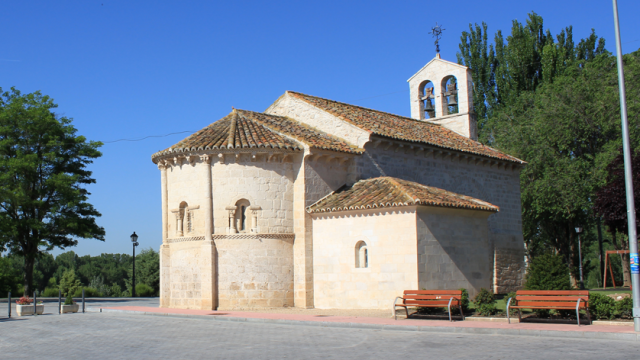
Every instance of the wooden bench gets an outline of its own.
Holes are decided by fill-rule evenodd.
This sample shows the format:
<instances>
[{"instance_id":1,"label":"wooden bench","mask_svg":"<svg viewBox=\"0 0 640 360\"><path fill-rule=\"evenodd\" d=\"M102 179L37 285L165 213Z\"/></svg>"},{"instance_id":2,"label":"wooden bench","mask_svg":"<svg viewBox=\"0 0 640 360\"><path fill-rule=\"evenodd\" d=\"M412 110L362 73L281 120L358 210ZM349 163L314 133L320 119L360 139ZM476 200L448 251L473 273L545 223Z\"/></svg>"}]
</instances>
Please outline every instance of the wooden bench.
<instances>
[{"instance_id":1,"label":"wooden bench","mask_svg":"<svg viewBox=\"0 0 640 360\"><path fill-rule=\"evenodd\" d=\"M576 310L578 326L580 324L579 310L585 309L590 324L591 320L588 306L589 298L589 292L580 290L519 290L516 294L516 305L511 305L513 298L509 298L507 304L507 316L510 324L510 318L509 309L518 309L519 319L521 320L522 316L521 309L542 309L565 310Z\"/></svg>"},{"instance_id":2,"label":"wooden bench","mask_svg":"<svg viewBox=\"0 0 640 360\"><path fill-rule=\"evenodd\" d=\"M451 307L458 307L463 321L464 319L464 315L461 306L461 302L462 290L405 290L402 297L396 297L393 306L393 316L397 321L396 307L404 307L407 317L409 318L408 307L448 307L449 319L452 322L451 313ZM398 299L402 299L402 304L397 303Z\"/></svg>"}]
</instances>

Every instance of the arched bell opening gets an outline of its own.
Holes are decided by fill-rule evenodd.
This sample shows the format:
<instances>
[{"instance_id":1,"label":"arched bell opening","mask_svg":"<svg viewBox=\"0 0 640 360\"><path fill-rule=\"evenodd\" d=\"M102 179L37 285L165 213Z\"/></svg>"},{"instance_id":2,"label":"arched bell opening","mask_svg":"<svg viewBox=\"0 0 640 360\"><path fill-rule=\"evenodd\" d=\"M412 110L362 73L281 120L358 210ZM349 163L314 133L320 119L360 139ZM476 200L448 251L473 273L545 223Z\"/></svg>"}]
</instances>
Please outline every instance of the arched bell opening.
<instances>
[{"instance_id":1,"label":"arched bell opening","mask_svg":"<svg viewBox=\"0 0 640 360\"><path fill-rule=\"evenodd\" d=\"M459 113L458 100L458 93L457 80L455 76L450 75L443 78L442 83L442 101L443 115L454 114Z\"/></svg>"},{"instance_id":2,"label":"arched bell opening","mask_svg":"<svg viewBox=\"0 0 640 360\"><path fill-rule=\"evenodd\" d=\"M434 118L438 115L436 114L435 99L435 90L433 82L426 80L420 84L419 89L419 98L418 100L420 104L420 118L424 120Z\"/></svg>"}]
</instances>

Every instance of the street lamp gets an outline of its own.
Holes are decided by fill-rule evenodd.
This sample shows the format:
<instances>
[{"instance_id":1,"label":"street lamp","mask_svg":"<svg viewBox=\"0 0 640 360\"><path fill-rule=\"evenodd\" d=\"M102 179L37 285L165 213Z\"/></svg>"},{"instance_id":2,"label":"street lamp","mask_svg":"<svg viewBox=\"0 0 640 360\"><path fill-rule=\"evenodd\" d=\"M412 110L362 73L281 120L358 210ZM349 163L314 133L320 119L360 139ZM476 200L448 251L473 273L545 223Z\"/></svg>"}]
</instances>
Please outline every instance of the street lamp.
<instances>
[{"instance_id":1,"label":"street lamp","mask_svg":"<svg viewBox=\"0 0 640 360\"><path fill-rule=\"evenodd\" d=\"M132 288L132 297L135 297L135 247L139 245L137 241L138 237L135 232L130 236L133 246L133 269Z\"/></svg>"},{"instance_id":2,"label":"street lamp","mask_svg":"<svg viewBox=\"0 0 640 360\"><path fill-rule=\"evenodd\" d=\"M581 251L581 242L580 235L583 231L583 227L576 227L575 230L578 235L579 251L579 262L580 282L580 289L582 290L584 289L583 276L582 260Z\"/></svg>"}]
</instances>

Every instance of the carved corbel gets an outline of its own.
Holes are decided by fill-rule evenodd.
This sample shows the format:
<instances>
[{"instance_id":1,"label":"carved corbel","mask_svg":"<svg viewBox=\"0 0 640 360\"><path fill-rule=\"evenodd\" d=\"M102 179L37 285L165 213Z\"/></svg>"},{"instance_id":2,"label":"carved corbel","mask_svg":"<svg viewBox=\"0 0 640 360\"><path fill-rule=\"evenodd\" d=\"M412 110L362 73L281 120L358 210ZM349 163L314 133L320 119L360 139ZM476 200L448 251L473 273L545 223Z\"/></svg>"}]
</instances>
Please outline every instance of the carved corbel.
<instances>
[{"instance_id":1,"label":"carved corbel","mask_svg":"<svg viewBox=\"0 0 640 360\"><path fill-rule=\"evenodd\" d=\"M420 153L424 152L426 150L422 147L417 147L415 150L415 156L420 156Z\"/></svg>"},{"instance_id":2,"label":"carved corbel","mask_svg":"<svg viewBox=\"0 0 640 360\"><path fill-rule=\"evenodd\" d=\"M386 146L382 148L385 150L385 151L392 147L394 144L393 142L389 141L388 141Z\"/></svg>"},{"instance_id":3,"label":"carved corbel","mask_svg":"<svg viewBox=\"0 0 640 360\"><path fill-rule=\"evenodd\" d=\"M202 154L204 155L199 155L199 158L202 163L209 164L211 163L211 156L206 154Z\"/></svg>"},{"instance_id":4,"label":"carved corbel","mask_svg":"<svg viewBox=\"0 0 640 360\"><path fill-rule=\"evenodd\" d=\"M374 148L378 148L382 142L382 140L377 139L373 141L373 146Z\"/></svg>"},{"instance_id":5,"label":"carved corbel","mask_svg":"<svg viewBox=\"0 0 640 360\"><path fill-rule=\"evenodd\" d=\"M396 153L400 151L400 150L404 148L404 145L403 144L399 144L396 148L394 152L396 152Z\"/></svg>"},{"instance_id":6,"label":"carved corbel","mask_svg":"<svg viewBox=\"0 0 640 360\"><path fill-rule=\"evenodd\" d=\"M223 153L219 153L218 156L218 160L220 164L224 164L225 162L225 158Z\"/></svg>"},{"instance_id":7,"label":"carved corbel","mask_svg":"<svg viewBox=\"0 0 640 360\"><path fill-rule=\"evenodd\" d=\"M251 162L253 162L257 161L257 154L254 152L252 152L251 155Z\"/></svg>"}]
</instances>

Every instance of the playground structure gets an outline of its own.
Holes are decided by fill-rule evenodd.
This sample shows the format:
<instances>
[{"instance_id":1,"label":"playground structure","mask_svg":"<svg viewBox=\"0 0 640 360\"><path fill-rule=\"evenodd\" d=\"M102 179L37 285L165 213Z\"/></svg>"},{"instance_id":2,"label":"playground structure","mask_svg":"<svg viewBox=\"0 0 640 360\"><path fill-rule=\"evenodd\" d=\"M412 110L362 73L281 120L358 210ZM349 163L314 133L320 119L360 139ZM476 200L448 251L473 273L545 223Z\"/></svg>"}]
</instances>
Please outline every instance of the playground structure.
<instances>
[{"instance_id":1,"label":"playground structure","mask_svg":"<svg viewBox=\"0 0 640 360\"><path fill-rule=\"evenodd\" d=\"M609 270L610 276L613 283L613 288L617 287L614 276L611 262L609 260L609 255L612 254L616 254L620 255L624 254L628 254L631 252L628 250L608 250L607 252L606 250L605 261L604 271L603 278L603 289L606 289L607 285L607 264ZM624 283L620 285L623 287Z\"/></svg>"}]
</instances>

